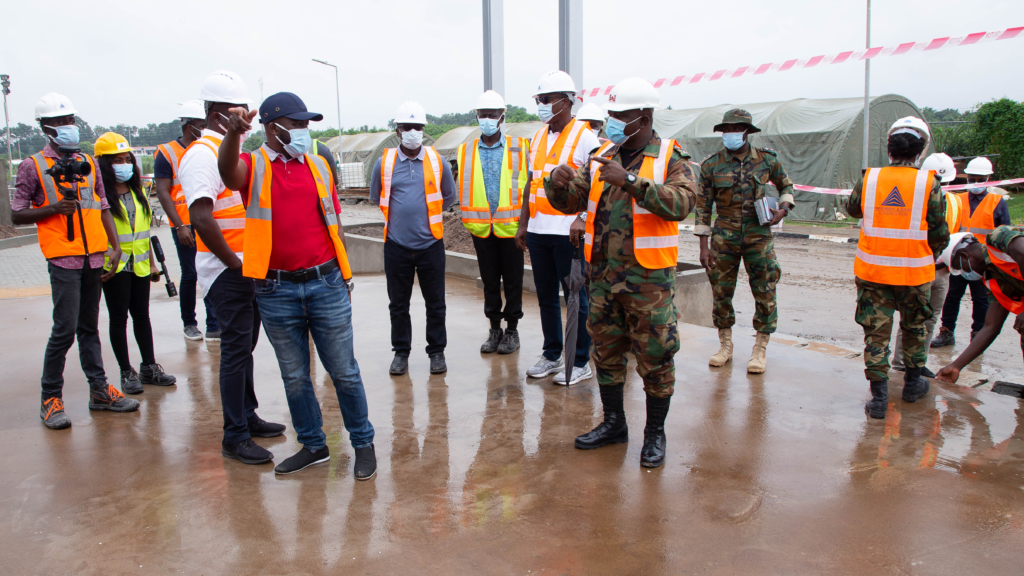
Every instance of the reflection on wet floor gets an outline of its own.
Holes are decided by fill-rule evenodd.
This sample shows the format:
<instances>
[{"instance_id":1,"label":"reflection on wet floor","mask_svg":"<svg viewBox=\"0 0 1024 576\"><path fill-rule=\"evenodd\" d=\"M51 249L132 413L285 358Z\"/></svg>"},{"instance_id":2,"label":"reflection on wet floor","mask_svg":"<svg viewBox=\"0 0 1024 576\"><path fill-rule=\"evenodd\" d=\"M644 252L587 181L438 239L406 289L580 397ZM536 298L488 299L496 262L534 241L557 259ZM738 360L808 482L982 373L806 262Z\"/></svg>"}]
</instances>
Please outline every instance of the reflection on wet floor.
<instances>
[{"instance_id":1,"label":"reflection on wet floor","mask_svg":"<svg viewBox=\"0 0 1024 576\"><path fill-rule=\"evenodd\" d=\"M318 363L312 368L333 459L294 476L275 477L270 466L247 466L221 457L217 344L183 343L175 330L156 329L158 358L180 381L175 389L146 388L139 414L89 414L80 369L70 360L65 398L74 426L65 432L46 431L37 420L39 347L26 343L45 341L49 303L43 299L0 302L0 318L31 317L22 335L2 334L4 439L0 480L0 552L12 574L50 573L107 574L143 569L148 573L266 574L609 574L812 574L945 573L1006 574L1019 572L1024 524L1022 409L1016 398L940 385L916 404L902 404L896 383L886 421L868 421L862 407L868 393L859 362L784 346L770 347L768 373L749 377L741 364L712 370L705 363L718 344L713 330L682 326L676 392L668 420L668 455L664 468L648 471L638 465L644 422L643 392L631 363L626 402L632 442L585 452L573 449L572 439L598 422L601 412L595 381L568 388L524 377L542 338L528 295L520 354L482 357L476 350L485 334L481 295L471 284L448 279L449 318L448 375L430 376L422 346L423 321L414 314L415 342L408 375L392 378L383 278L364 277L354 306L357 350L376 434L379 475L370 483L353 482L351 452L329 378ZM282 460L296 449L275 357L264 338L255 352L260 416L290 424L285 437L258 441ZM177 302L154 300L154 325L177 326ZM736 348L741 357L753 340L739 337Z\"/></svg>"}]
</instances>

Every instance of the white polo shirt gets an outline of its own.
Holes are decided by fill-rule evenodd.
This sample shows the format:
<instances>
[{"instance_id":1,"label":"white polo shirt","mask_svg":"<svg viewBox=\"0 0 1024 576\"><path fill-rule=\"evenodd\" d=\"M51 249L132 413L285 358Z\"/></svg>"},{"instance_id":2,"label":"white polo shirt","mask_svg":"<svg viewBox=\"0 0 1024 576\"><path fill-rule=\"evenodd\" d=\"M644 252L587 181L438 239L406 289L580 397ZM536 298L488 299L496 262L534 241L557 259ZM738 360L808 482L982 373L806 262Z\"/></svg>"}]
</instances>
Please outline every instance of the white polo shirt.
<instances>
[{"instance_id":1,"label":"white polo shirt","mask_svg":"<svg viewBox=\"0 0 1024 576\"><path fill-rule=\"evenodd\" d=\"M539 210L535 216L530 218L528 224L527 231L531 233L544 234L550 234L566 236L570 235L570 227L577 215L568 215L564 216L543 214ZM601 142L592 130L582 130L578 143L573 154L573 162L577 167L585 165L587 159L592 151L600 146ZM548 154L561 133L549 132L547 140ZM544 161L540 159L539 164L543 165Z\"/></svg>"}]
</instances>

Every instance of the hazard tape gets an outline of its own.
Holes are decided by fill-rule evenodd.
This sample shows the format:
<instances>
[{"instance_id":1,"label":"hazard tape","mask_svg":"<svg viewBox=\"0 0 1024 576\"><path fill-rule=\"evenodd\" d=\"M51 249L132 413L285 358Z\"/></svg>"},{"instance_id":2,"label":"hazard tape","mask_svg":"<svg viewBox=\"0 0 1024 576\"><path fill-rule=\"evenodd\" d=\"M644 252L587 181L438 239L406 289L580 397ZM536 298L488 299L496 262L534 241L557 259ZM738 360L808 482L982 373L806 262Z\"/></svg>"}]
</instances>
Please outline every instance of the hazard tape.
<instances>
[{"instance_id":1,"label":"hazard tape","mask_svg":"<svg viewBox=\"0 0 1024 576\"><path fill-rule=\"evenodd\" d=\"M988 187L1008 185L1019 184L1024 183L1024 178L1019 178L1013 179L999 181L980 183L983 186ZM963 190L972 187L976 187L980 185L976 183L974 184L966 184L947 186L943 186L943 190L949 191L954 190Z\"/></svg>"},{"instance_id":2,"label":"hazard tape","mask_svg":"<svg viewBox=\"0 0 1024 576\"><path fill-rule=\"evenodd\" d=\"M765 63L758 66L745 66L708 73L700 73L656 80L653 84L656 89L666 85L672 87L685 83L692 84L702 82L764 74L770 72L782 72L794 69L804 69L824 65L860 61L888 56L897 56L909 53L972 45L984 42L1012 39L1023 35L1024 27L1018 27L990 32L980 32L961 37L948 37L936 38L927 42L910 42L891 47L878 47L853 51L845 51L832 56L821 55L808 58L787 60L781 63ZM602 88L589 88L581 90L579 98L610 94L613 85Z\"/></svg>"},{"instance_id":3,"label":"hazard tape","mask_svg":"<svg viewBox=\"0 0 1024 576\"><path fill-rule=\"evenodd\" d=\"M979 186L990 187L1019 184L1024 183L1024 178L1018 178L999 181L995 181L980 183L944 186L941 188L945 191L967 190L970 187L977 187ZM798 185L793 185L794 189L807 192L835 195L842 195L846 196L851 195L853 189L837 189Z\"/></svg>"}]
</instances>

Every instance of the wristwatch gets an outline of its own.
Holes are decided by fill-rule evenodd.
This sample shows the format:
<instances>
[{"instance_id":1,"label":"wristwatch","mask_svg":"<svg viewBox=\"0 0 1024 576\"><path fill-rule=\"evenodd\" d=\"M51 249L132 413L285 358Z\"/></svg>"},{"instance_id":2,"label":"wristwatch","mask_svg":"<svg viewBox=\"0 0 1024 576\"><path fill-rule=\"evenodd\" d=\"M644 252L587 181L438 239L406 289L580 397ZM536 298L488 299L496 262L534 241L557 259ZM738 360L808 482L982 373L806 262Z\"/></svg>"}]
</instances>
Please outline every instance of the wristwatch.
<instances>
[{"instance_id":1,"label":"wristwatch","mask_svg":"<svg viewBox=\"0 0 1024 576\"><path fill-rule=\"evenodd\" d=\"M578 214L578 218L583 222L587 222L587 212L582 212Z\"/></svg>"},{"instance_id":2,"label":"wristwatch","mask_svg":"<svg viewBox=\"0 0 1024 576\"><path fill-rule=\"evenodd\" d=\"M626 177L625 178L627 185L633 186L637 183L637 178L635 174L631 173L627 173Z\"/></svg>"},{"instance_id":3,"label":"wristwatch","mask_svg":"<svg viewBox=\"0 0 1024 576\"><path fill-rule=\"evenodd\" d=\"M346 286L349 293L350 294L354 291L355 285L354 280L350 279L351 280L346 281Z\"/></svg>"}]
</instances>

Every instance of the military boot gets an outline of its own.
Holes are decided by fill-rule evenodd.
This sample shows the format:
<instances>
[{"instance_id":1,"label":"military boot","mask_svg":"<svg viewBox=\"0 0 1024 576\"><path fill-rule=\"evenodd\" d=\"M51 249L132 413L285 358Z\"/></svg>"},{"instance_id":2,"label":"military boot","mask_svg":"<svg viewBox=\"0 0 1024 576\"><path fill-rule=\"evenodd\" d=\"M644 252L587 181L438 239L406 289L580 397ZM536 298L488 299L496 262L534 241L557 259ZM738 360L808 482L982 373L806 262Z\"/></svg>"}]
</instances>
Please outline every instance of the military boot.
<instances>
[{"instance_id":1,"label":"military boot","mask_svg":"<svg viewBox=\"0 0 1024 576\"><path fill-rule=\"evenodd\" d=\"M644 431L644 442L641 454L641 467L654 468L661 466L664 462L667 441L664 426L669 408L671 397L663 398L657 398L647 395L646 400L647 419Z\"/></svg>"},{"instance_id":2,"label":"military boot","mask_svg":"<svg viewBox=\"0 0 1024 576\"><path fill-rule=\"evenodd\" d=\"M575 448L586 450L598 448L612 443L624 443L628 441L628 430L623 406L624 390L624 384L615 385L598 385L604 412L604 421L590 432L576 437L575 442Z\"/></svg>"},{"instance_id":3,"label":"military boot","mask_svg":"<svg viewBox=\"0 0 1024 576\"><path fill-rule=\"evenodd\" d=\"M865 411L871 418L880 419L884 419L887 411L889 395L888 392L888 380L880 381L869 381L872 399L865 404Z\"/></svg>"},{"instance_id":4,"label":"military boot","mask_svg":"<svg viewBox=\"0 0 1024 576\"><path fill-rule=\"evenodd\" d=\"M902 395L902 401L909 403L913 403L928 392L930 388L928 381L921 377L922 368L908 368L905 373L904 384Z\"/></svg>"},{"instance_id":5,"label":"military boot","mask_svg":"<svg viewBox=\"0 0 1024 576\"><path fill-rule=\"evenodd\" d=\"M758 332L757 334L750 361L748 362L747 369L748 373L755 374L760 374L765 372L766 366L766 350L770 337L769 333Z\"/></svg>"},{"instance_id":6,"label":"military boot","mask_svg":"<svg viewBox=\"0 0 1024 576\"><path fill-rule=\"evenodd\" d=\"M733 344L731 336L731 328L719 328L720 349L709 359L709 365L715 367L719 367L724 365L731 360L733 353Z\"/></svg>"}]
</instances>

